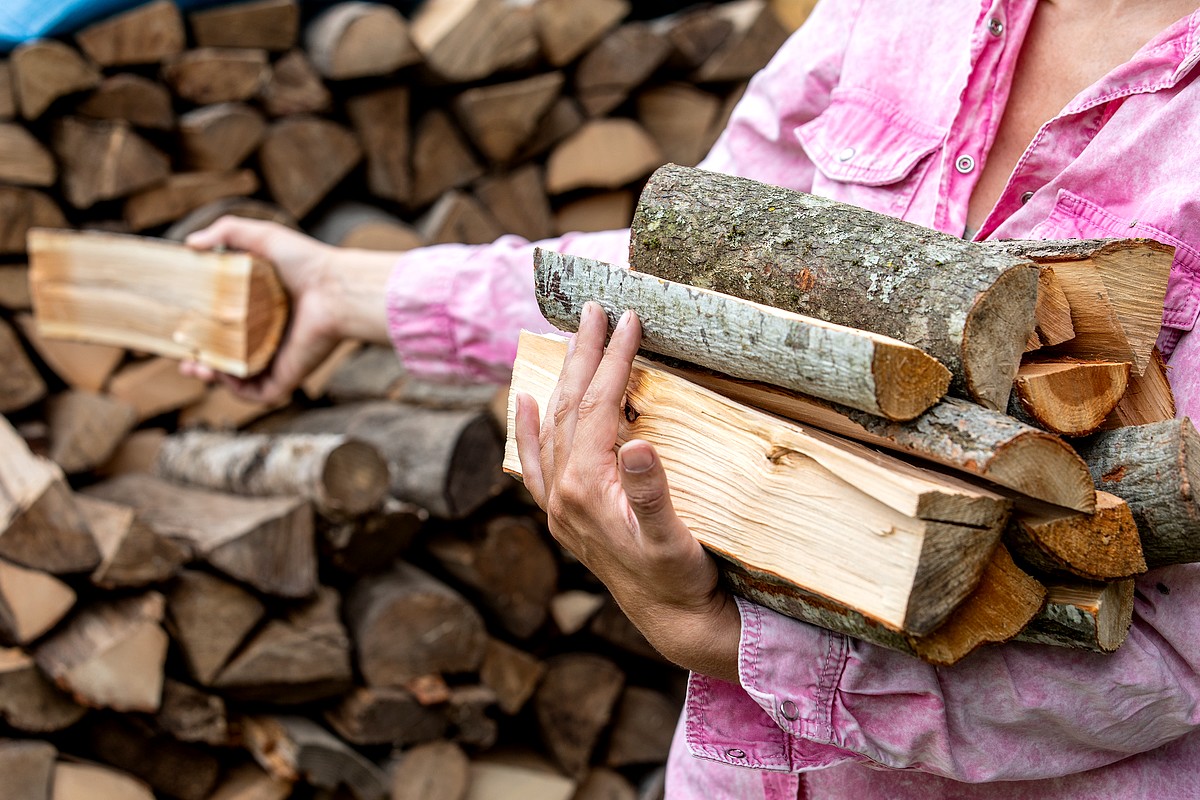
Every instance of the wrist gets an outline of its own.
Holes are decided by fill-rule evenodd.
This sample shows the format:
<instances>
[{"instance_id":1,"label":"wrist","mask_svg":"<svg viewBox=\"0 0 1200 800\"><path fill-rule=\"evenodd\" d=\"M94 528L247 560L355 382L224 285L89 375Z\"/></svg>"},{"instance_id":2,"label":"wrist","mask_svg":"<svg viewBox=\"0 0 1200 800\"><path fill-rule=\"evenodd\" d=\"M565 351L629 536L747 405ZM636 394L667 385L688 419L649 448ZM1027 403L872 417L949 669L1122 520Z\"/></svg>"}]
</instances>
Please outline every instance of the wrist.
<instances>
[{"instance_id":1,"label":"wrist","mask_svg":"<svg viewBox=\"0 0 1200 800\"><path fill-rule=\"evenodd\" d=\"M388 344L386 312L386 284L398 254L385 252L331 248L320 268L320 293L326 303L332 335L339 339L353 339L380 344Z\"/></svg>"}]
</instances>

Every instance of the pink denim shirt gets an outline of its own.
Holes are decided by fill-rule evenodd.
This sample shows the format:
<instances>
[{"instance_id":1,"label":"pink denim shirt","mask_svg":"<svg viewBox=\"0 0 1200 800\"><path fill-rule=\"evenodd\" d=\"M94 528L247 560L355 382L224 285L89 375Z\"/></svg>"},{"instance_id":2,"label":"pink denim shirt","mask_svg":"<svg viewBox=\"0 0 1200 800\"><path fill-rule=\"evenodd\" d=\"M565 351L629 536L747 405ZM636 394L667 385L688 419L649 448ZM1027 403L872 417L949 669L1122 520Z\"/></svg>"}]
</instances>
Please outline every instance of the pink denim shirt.
<instances>
[{"instance_id":1,"label":"pink denim shirt","mask_svg":"<svg viewBox=\"0 0 1200 800\"><path fill-rule=\"evenodd\" d=\"M854 800L1200 798L1200 565L1158 569L1138 581L1134 624L1125 646L1111 656L1017 644L986 648L951 668L934 668L912 658L807 625L743 601L738 685L693 674L668 769L669 799L850 798ZM962 236L969 200L1003 112L1014 66L1037 0L825 0L752 84L704 166L845 201ZM1200 412L1200 338L1189 335L1200 312L1200 85L1195 85L1200 11L1164 31L1125 64L1079 95L1038 132L976 238L1150 237L1177 247L1160 340L1181 415ZM452 377L503 380L510 366L519 327L548 330L532 296L531 244L509 236L488 247L439 246L401 257L388 288L389 319L396 350L411 369ZM627 231L567 236L541 245L622 264L626 261Z\"/></svg>"}]
</instances>

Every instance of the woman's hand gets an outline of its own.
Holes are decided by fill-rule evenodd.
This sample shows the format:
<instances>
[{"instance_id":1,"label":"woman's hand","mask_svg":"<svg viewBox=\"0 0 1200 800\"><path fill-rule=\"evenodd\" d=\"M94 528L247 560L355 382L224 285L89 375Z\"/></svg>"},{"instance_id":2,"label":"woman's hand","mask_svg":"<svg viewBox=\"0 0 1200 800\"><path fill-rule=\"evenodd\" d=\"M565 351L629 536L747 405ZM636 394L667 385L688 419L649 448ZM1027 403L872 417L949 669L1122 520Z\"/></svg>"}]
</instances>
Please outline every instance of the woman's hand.
<instances>
[{"instance_id":1,"label":"woman's hand","mask_svg":"<svg viewBox=\"0 0 1200 800\"><path fill-rule=\"evenodd\" d=\"M630 619L665 657L691 670L736 683L740 617L732 597L719 586L717 567L673 510L664 469L650 443L632 439L614 453L624 395L641 338L640 323L631 311L621 318L606 349L607 320L600 306L590 302L584 309L578 333L573 338L539 432L536 402L528 394L517 397L516 436L525 484L537 502L548 512L550 532L606 585Z\"/></svg>"}]
</instances>

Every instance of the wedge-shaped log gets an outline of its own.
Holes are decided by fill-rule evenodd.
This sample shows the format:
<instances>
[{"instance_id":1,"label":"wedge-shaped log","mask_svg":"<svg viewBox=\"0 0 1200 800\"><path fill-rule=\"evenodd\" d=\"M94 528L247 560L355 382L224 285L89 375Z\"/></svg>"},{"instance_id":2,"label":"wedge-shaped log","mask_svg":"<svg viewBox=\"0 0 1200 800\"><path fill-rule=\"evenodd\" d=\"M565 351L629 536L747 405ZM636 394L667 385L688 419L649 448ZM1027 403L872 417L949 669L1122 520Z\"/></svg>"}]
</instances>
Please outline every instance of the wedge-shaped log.
<instances>
[{"instance_id":1,"label":"wedge-shaped log","mask_svg":"<svg viewBox=\"0 0 1200 800\"><path fill-rule=\"evenodd\" d=\"M159 130L169 130L175 127L176 119L168 89L160 83L133 73L120 73L105 79L75 110L80 114L97 119L114 120L123 120L134 126Z\"/></svg>"},{"instance_id":2,"label":"wedge-shaped log","mask_svg":"<svg viewBox=\"0 0 1200 800\"><path fill-rule=\"evenodd\" d=\"M137 587L164 582L174 576L192 555L188 547L159 535L140 520L133 508L80 494L76 502L87 519L104 559L89 578L94 585L106 589Z\"/></svg>"},{"instance_id":3,"label":"wedge-shaped log","mask_svg":"<svg viewBox=\"0 0 1200 800\"><path fill-rule=\"evenodd\" d=\"M1064 574L1086 579L1104 581L1127 578L1145 571L1146 565L1137 528L1127 502L1107 492L1097 492L1097 508L1093 514L1074 512L1025 499L1018 500L1005 537L1006 544L1023 562L1045 574L1056 575Z\"/></svg>"},{"instance_id":4,"label":"wedge-shaped log","mask_svg":"<svg viewBox=\"0 0 1200 800\"><path fill-rule=\"evenodd\" d=\"M87 488L88 494L137 508L140 519L161 535L189 544L197 556L228 575L244 582L265 593L285 597L306 597L314 591L316 584L316 560L311 507L307 501L293 497L249 498L178 486L145 474L130 473Z\"/></svg>"},{"instance_id":5,"label":"wedge-shaped log","mask_svg":"<svg viewBox=\"0 0 1200 800\"><path fill-rule=\"evenodd\" d=\"M38 191L13 187L0 186L0 254L24 253L26 249L27 232L32 228L44 226L59 227L68 224L61 210L51 198Z\"/></svg>"},{"instance_id":6,"label":"wedge-shaped log","mask_svg":"<svg viewBox=\"0 0 1200 800\"><path fill-rule=\"evenodd\" d=\"M572 62L629 13L631 6L626 0L596 0L586 3L573 2L569 0L543 0L534 5L535 19L543 53L548 62L557 68Z\"/></svg>"},{"instance_id":7,"label":"wedge-shaped log","mask_svg":"<svg viewBox=\"0 0 1200 800\"><path fill-rule=\"evenodd\" d=\"M25 800L51 800L52 794L51 788L57 753L55 747L47 742L39 741L6 740L0 742L0 773L5 776L4 797Z\"/></svg>"},{"instance_id":8,"label":"wedge-shaped log","mask_svg":"<svg viewBox=\"0 0 1200 800\"><path fill-rule=\"evenodd\" d=\"M293 783L303 780L310 785L332 791L343 786L355 800L384 800L387 796L387 778L380 769L313 721L302 717L248 717L243 721L246 746L259 764L275 777Z\"/></svg>"},{"instance_id":9,"label":"wedge-shaped log","mask_svg":"<svg viewBox=\"0 0 1200 800\"><path fill-rule=\"evenodd\" d=\"M105 67L124 65L157 63L182 51L186 43L186 34L181 14L176 4L170 0L156 0L139 8L113 16L89 26L76 34L76 40L81 49L98 64Z\"/></svg>"},{"instance_id":10,"label":"wedge-shaped log","mask_svg":"<svg viewBox=\"0 0 1200 800\"><path fill-rule=\"evenodd\" d=\"M412 693L404 689L358 687L350 693L335 707L325 712L325 719L340 737L353 745L366 746L386 744L395 747L405 747L442 738L447 732L448 722L440 710L421 704Z\"/></svg>"},{"instance_id":11,"label":"wedge-shaped log","mask_svg":"<svg viewBox=\"0 0 1200 800\"><path fill-rule=\"evenodd\" d=\"M1150 363L1141 375L1134 373L1130 375L1126 391L1101 427L1106 430L1121 427L1142 425L1170 420L1176 416L1176 407L1172 389L1167 377L1167 369L1160 352L1156 349L1151 352Z\"/></svg>"},{"instance_id":12,"label":"wedge-shaped log","mask_svg":"<svg viewBox=\"0 0 1200 800\"><path fill-rule=\"evenodd\" d=\"M318 71L327 78L337 80L385 75L405 66L420 62L421 56L410 38L408 22L396 9L384 4L351 0L336 4L313 19L305 34L307 51Z\"/></svg>"},{"instance_id":13,"label":"wedge-shaped log","mask_svg":"<svg viewBox=\"0 0 1200 800\"><path fill-rule=\"evenodd\" d=\"M1075 336L1069 301L1050 266L1042 266L1039 276L1038 297L1035 313L1036 319L1035 330L1025 348L1027 352L1069 341Z\"/></svg>"},{"instance_id":14,"label":"wedge-shaped log","mask_svg":"<svg viewBox=\"0 0 1200 800\"><path fill-rule=\"evenodd\" d=\"M614 327L626 308L635 311L642 323L642 348L739 378L777 385L894 420L909 420L925 411L942 397L950 382L949 370L919 349L898 340L790 312L599 262L540 249L535 250L535 289L542 312L550 322L569 330L577 329L584 304L591 299L600 303Z\"/></svg>"},{"instance_id":15,"label":"wedge-shaped log","mask_svg":"<svg viewBox=\"0 0 1200 800\"><path fill-rule=\"evenodd\" d=\"M261 602L247 590L207 572L186 569L174 582L167 596L169 629L182 652L191 673L202 685L209 686L250 631L259 623L265 611Z\"/></svg>"},{"instance_id":16,"label":"wedge-shaped log","mask_svg":"<svg viewBox=\"0 0 1200 800\"><path fill-rule=\"evenodd\" d=\"M548 660L546 675L532 700L543 742L563 772L577 778L582 776L591 760L592 752L611 720L625 683L624 672L611 660L592 653L565 653Z\"/></svg>"},{"instance_id":17,"label":"wedge-shaped log","mask_svg":"<svg viewBox=\"0 0 1200 800\"><path fill-rule=\"evenodd\" d=\"M894 630L919 634L931 631L972 591L998 540L1009 509L1008 501L990 492L744 406L655 367L652 363L637 359L627 392L627 404L619 441L642 437L657 447L671 481L674 507L704 546L757 572L848 606ZM520 341L512 391L530 393L544 410L565 356L565 342L524 332ZM510 426L504 469L520 476L510 406ZM720 465L713 462L713 452L721 452Z\"/></svg>"},{"instance_id":18,"label":"wedge-shaped log","mask_svg":"<svg viewBox=\"0 0 1200 800\"><path fill-rule=\"evenodd\" d=\"M1131 579L1102 583L1083 581L1051 582L1047 584L1046 606L1017 637L1016 641L1068 647L1103 653L1112 653L1125 641L1132 622L1135 582Z\"/></svg>"},{"instance_id":19,"label":"wedge-shaped log","mask_svg":"<svg viewBox=\"0 0 1200 800\"><path fill-rule=\"evenodd\" d=\"M1034 328L1038 270L1030 261L981 249L978 245L865 210L786 189L696 169L668 165L656 171L644 189L633 221L630 258L633 269L837 323L866 329L914 344L943 363L953 374L952 390L996 410L1003 410L1025 346Z\"/></svg>"},{"instance_id":20,"label":"wedge-shaped log","mask_svg":"<svg viewBox=\"0 0 1200 800\"><path fill-rule=\"evenodd\" d=\"M74 702L48 679L37 666L33 657L19 649L0 648L0 721L14 729L31 733L46 733L64 729L76 723L86 712L85 707Z\"/></svg>"},{"instance_id":21,"label":"wedge-shaped log","mask_svg":"<svg viewBox=\"0 0 1200 800\"><path fill-rule=\"evenodd\" d=\"M6 413L24 408L41 399L46 395L47 389L45 382L27 355L12 327L0 318L0 412Z\"/></svg>"},{"instance_id":22,"label":"wedge-shaped log","mask_svg":"<svg viewBox=\"0 0 1200 800\"><path fill-rule=\"evenodd\" d=\"M60 621L75 604L76 596L74 591L63 582L44 572L28 569L0 560L0 640L10 644L25 645L44 634Z\"/></svg>"},{"instance_id":23,"label":"wedge-shaped log","mask_svg":"<svg viewBox=\"0 0 1200 800\"><path fill-rule=\"evenodd\" d=\"M1147 565L1150 569L1167 565L1200 561L1200 505L1194 489L1200 485L1200 435L1189 418L1183 418L1140 426L1121 428L1092 436L1077 446L1099 488L1125 500L1128 504L1138 528Z\"/></svg>"},{"instance_id":24,"label":"wedge-shaped log","mask_svg":"<svg viewBox=\"0 0 1200 800\"><path fill-rule=\"evenodd\" d=\"M1085 436L1099 429L1126 391L1130 369L1129 362L1056 360L1022 363L1017 375L1009 407L1009 414L1053 433L1068 436Z\"/></svg>"},{"instance_id":25,"label":"wedge-shaped log","mask_svg":"<svg viewBox=\"0 0 1200 800\"><path fill-rule=\"evenodd\" d=\"M461 83L473 81L528 63L536 58L539 47L532 9L519 7L499 0L435 0L422 4L413 18L410 30L412 41L423 56L427 67L434 73L448 82Z\"/></svg>"},{"instance_id":26,"label":"wedge-shaped log","mask_svg":"<svg viewBox=\"0 0 1200 800\"><path fill-rule=\"evenodd\" d=\"M9 62L15 94L22 116L27 120L38 119L55 100L72 93L95 87L101 80L100 70L71 46L49 38L25 42L15 48Z\"/></svg>"},{"instance_id":27,"label":"wedge-shaped log","mask_svg":"<svg viewBox=\"0 0 1200 800\"><path fill-rule=\"evenodd\" d=\"M38 230L30 233L31 281L39 332L44 336L88 341L128 347L178 359L189 358L230 374L245 376L260 371L272 357L286 321L288 301L270 263L246 254L199 252L171 242L108 233Z\"/></svg>"}]
</instances>

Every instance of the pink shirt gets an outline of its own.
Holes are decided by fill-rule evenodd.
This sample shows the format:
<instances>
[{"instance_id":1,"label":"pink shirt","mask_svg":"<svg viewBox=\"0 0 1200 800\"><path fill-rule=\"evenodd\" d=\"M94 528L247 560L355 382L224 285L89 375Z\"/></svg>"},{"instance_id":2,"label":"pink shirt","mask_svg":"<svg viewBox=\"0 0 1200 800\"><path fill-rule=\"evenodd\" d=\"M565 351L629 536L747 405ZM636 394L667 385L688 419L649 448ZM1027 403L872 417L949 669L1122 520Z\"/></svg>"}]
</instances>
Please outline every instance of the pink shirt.
<instances>
[{"instance_id":1,"label":"pink shirt","mask_svg":"<svg viewBox=\"0 0 1200 800\"><path fill-rule=\"evenodd\" d=\"M1139 579L1133 628L1125 645L1111 656L1017 644L985 649L952 668L938 668L741 602L740 686L693 674L668 773L668 798L916 800L991 798L1199 798L1200 776L1200 565L1159 569ZM849 202L962 236L969 199L1005 108L1014 63L1037 0L823 0L810 19L754 81L704 166ZM1200 11L1164 31L1125 64L1079 95L1038 132L977 238L1150 237L1177 247L1160 339L1181 414L1200 416L1200 338L1189 335L1200 310L1200 145L1200 85L1195 85ZM507 236L489 247L439 246L402 256L388 288L389 319L399 356L415 371L503 381L513 358L518 328L549 329L536 310L529 243ZM627 231L555 239L543 245L614 262L626 262Z\"/></svg>"}]
</instances>

